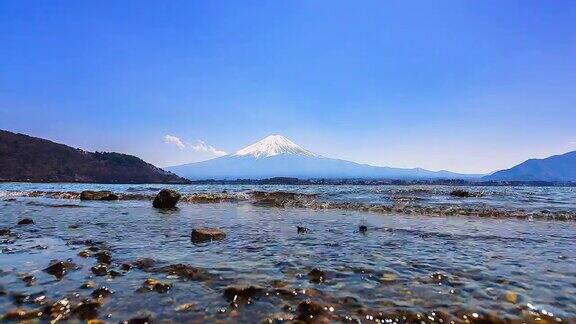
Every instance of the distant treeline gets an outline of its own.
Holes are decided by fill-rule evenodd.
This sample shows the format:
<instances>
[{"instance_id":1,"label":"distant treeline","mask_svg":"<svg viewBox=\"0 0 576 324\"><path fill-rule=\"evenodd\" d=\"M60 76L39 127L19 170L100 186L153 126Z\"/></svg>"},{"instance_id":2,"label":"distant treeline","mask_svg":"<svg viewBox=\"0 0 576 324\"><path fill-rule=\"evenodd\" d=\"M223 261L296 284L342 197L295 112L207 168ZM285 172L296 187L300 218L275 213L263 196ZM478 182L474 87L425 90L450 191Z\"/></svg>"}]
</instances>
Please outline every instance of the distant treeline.
<instances>
[{"instance_id":1,"label":"distant treeline","mask_svg":"<svg viewBox=\"0 0 576 324\"><path fill-rule=\"evenodd\" d=\"M557 182L535 181L481 181L450 179L418 180L402 180L380 179L302 179L286 177L273 177L275 178L261 179L257 180L253 179L219 180L210 179L204 180L193 180L191 184L216 185L309 185L439 185L462 186L532 186L536 187L540 186L569 187L576 186L576 182Z\"/></svg>"}]
</instances>

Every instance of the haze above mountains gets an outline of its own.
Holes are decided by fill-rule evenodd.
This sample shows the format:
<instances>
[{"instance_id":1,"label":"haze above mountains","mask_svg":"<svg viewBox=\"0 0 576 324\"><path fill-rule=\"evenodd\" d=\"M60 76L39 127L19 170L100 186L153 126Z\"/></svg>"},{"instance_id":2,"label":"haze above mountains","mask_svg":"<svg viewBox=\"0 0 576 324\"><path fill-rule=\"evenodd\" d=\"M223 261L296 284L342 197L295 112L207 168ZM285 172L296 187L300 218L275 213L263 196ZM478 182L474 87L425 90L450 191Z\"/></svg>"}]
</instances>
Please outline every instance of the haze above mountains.
<instances>
[{"instance_id":1,"label":"haze above mountains","mask_svg":"<svg viewBox=\"0 0 576 324\"><path fill-rule=\"evenodd\" d=\"M531 159L509 169L498 171L488 175L462 174L445 171L432 171L419 168L406 169L374 166L321 156L300 146L281 135L271 135L258 142L239 150L235 153L206 161L170 167L163 170L143 161L135 156L117 153L87 152L47 140L0 130L0 181L61 182L138 183L188 183L186 179L195 180L215 179L220 180L252 179L256 180L277 177L287 177L305 179L368 179L411 180L443 180L460 179L472 181L534 181L557 182L576 182L576 151L541 159Z\"/></svg>"}]
</instances>

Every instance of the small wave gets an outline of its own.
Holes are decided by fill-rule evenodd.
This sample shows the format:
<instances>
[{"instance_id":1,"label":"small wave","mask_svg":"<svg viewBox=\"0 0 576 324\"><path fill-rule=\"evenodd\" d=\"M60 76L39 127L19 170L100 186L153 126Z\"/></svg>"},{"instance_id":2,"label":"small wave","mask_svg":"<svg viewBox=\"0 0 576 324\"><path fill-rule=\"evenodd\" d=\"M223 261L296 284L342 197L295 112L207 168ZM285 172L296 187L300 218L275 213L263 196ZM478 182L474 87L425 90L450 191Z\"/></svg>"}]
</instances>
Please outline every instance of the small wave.
<instances>
[{"instance_id":1,"label":"small wave","mask_svg":"<svg viewBox=\"0 0 576 324\"><path fill-rule=\"evenodd\" d=\"M245 192L201 192L182 194L181 202L197 204L246 202L258 206L277 208L303 208L317 210L327 210L331 209L388 214L422 215L429 216L473 216L491 218L504 218L558 220L567 221L576 221L576 211L551 211L546 209L531 211L527 211L519 209L507 209L491 207L482 207L459 204L425 205L414 203L423 199L419 197L396 196L392 204L332 201L323 199L317 194L309 194L279 191L275 192L255 191ZM76 200L80 198L80 192L58 191L5 191L0 193L0 197L7 199L18 197L40 197L58 199L72 199ZM155 193L118 193L119 200L154 200ZM60 207L74 207L77 205L65 204Z\"/></svg>"}]
</instances>

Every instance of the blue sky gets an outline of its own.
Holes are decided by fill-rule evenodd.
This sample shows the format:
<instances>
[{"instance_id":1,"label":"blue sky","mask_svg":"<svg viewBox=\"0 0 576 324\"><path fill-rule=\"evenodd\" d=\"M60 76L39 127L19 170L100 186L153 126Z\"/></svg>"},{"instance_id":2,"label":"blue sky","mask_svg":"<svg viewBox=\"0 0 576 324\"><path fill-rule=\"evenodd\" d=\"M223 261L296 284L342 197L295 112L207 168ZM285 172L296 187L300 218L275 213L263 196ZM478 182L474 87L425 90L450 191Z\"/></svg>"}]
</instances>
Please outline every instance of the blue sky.
<instances>
[{"instance_id":1,"label":"blue sky","mask_svg":"<svg viewBox=\"0 0 576 324\"><path fill-rule=\"evenodd\" d=\"M40 136L88 150L119 151L137 155L160 166L205 159L225 152L231 152L276 132L319 154L377 165L442 169L464 172L487 172L510 166L531 157L541 157L576 149L576 7L575 1L115 1L6 1L0 1L0 128ZM166 143L165 135L177 136L185 146Z\"/></svg>"}]
</instances>

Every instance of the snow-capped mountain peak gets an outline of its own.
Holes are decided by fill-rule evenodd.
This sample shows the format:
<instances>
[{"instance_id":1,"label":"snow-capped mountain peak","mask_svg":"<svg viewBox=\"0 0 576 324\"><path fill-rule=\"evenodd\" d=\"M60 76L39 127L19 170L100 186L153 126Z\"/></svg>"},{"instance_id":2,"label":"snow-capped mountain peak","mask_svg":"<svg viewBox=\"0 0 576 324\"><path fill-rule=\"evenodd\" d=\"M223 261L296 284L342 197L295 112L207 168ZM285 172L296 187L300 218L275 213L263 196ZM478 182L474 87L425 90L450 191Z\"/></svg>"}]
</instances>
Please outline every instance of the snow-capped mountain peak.
<instances>
[{"instance_id":1,"label":"snow-capped mountain peak","mask_svg":"<svg viewBox=\"0 0 576 324\"><path fill-rule=\"evenodd\" d=\"M312 157L319 157L318 155L301 147L285 137L280 135L270 135L263 139L238 151L231 156L252 156L256 158L270 157L282 154L302 155Z\"/></svg>"}]
</instances>

